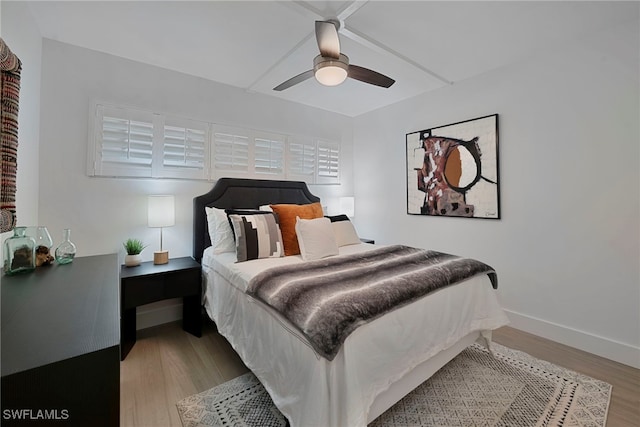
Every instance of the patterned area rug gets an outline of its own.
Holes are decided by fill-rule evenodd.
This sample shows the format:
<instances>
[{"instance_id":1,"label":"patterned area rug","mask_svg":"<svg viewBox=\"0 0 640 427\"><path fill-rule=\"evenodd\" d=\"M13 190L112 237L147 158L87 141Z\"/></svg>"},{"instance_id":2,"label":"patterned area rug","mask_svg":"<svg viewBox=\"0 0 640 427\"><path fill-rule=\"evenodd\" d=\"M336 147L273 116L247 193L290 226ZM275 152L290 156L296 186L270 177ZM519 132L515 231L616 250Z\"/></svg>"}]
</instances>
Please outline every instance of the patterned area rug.
<instances>
[{"instance_id":1,"label":"patterned area rug","mask_svg":"<svg viewBox=\"0 0 640 427\"><path fill-rule=\"evenodd\" d=\"M502 426L506 427L531 426L568 426L599 427L605 426L611 391L609 384L557 366L526 354L494 343L492 356L484 347L473 344L428 380L371 423L371 427L430 426ZM249 373L206 391L183 399L177 406L184 427L209 426L285 426L288 422L273 404L268 394L253 374Z\"/></svg>"}]
</instances>

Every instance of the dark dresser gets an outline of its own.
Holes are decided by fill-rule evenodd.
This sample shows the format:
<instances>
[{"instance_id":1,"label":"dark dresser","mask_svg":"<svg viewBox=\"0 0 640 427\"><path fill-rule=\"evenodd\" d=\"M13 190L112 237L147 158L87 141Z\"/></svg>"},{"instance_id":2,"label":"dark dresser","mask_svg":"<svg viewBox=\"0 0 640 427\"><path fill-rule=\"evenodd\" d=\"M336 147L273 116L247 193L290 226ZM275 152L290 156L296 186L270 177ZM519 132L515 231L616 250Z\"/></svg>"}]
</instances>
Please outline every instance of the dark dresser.
<instances>
[{"instance_id":1,"label":"dark dresser","mask_svg":"<svg viewBox=\"0 0 640 427\"><path fill-rule=\"evenodd\" d=\"M76 258L71 264L40 267L33 272L14 276L1 275L1 370L2 378L0 424L4 426L119 426L120 323L119 314L119 267L116 254Z\"/></svg>"}]
</instances>

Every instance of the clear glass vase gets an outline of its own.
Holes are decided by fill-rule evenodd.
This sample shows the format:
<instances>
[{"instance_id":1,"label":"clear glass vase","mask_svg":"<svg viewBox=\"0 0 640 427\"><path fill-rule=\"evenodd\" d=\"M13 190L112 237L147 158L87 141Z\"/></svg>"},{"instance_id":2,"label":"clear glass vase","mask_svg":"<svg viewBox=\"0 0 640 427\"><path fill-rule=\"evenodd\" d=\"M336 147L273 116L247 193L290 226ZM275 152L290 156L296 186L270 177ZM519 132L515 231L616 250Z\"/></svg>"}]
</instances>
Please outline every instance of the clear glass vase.
<instances>
[{"instance_id":1,"label":"clear glass vase","mask_svg":"<svg viewBox=\"0 0 640 427\"><path fill-rule=\"evenodd\" d=\"M56 248L55 253L55 257L56 261L60 264L67 264L72 262L75 256L76 252L76 247L70 240L70 229L65 229L63 235L63 242Z\"/></svg>"},{"instance_id":2,"label":"clear glass vase","mask_svg":"<svg viewBox=\"0 0 640 427\"><path fill-rule=\"evenodd\" d=\"M34 238L26 235L27 227L15 227L13 236L5 240L4 251L4 268L5 274L10 275L16 274L22 272L27 272L35 269L35 251L36 243Z\"/></svg>"},{"instance_id":3,"label":"clear glass vase","mask_svg":"<svg viewBox=\"0 0 640 427\"><path fill-rule=\"evenodd\" d=\"M54 243L48 231L47 227L43 226L32 226L27 228L26 235L34 238L36 243L36 249L41 246L45 247L50 251Z\"/></svg>"}]
</instances>

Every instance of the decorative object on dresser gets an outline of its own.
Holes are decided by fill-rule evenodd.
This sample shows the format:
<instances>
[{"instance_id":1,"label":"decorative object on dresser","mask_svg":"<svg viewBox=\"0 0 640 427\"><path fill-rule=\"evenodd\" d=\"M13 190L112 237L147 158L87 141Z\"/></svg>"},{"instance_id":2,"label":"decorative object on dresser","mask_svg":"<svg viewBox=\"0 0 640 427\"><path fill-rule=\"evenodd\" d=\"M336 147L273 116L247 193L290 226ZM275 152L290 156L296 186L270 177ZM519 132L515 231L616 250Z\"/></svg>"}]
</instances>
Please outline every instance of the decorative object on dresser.
<instances>
[{"instance_id":1,"label":"decorative object on dresser","mask_svg":"<svg viewBox=\"0 0 640 427\"><path fill-rule=\"evenodd\" d=\"M407 213L420 215L466 217L496 219L500 219L498 151L498 114L406 134L407 177Z\"/></svg>"},{"instance_id":2,"label":"decorative object on dresser","mask_svg":"<svg viewBox=\"0 0 640 427\"><path fill-rule=\"evenodd\" d=\"M64 265L55 264L47 268L37 268L32 274L3 277L1 285L1 353L3 426L59 425L72 426L100 426L119 426L120 386L118 282L118 259L116 254L77 257L72 264ZM58 418L44 420L36 417L44 412Z\"/></svg>"},{"instance_id":3,"label":"decorative object on dresser","mask_svg":"<svg viewBox=\"0 0 640 427\"><path fill-rule=\"evenodd\" d=\"M36 246L43 246L50 250L53 245L53 241L47 227L43 226L28 226L26 233L27 235L34 238L36 242Z\"/></svg>"},{"instance_id":4,"label":"decorative object on dresser","mask_svg":"<svg viewBox=\"0 0 640 427\"><path fill-rule=\"evenodd\" d=\"M70 241L70 237L71 229L64 229L63 236L63 240L61 244L56 248L55 253L55 257L56 261L60 264L68 264L72 262L76 254L76 247L74 243Z\"/></svg>"},{"instance_id":5,"label":"decorative object on dresser","mask_svg":"<svg viewBox=\"0 0 640 427\"><path fill-rule=\"evenodd\" d=\"M142 261L141 253L147 245L144 244L141 240L133 238L129 238L123 244L127 254L124 260L125 266L130 267L139 266Z\"/></svg>"},{"instance_id":6,"label":"decorative object on dresser","mask_svg":"<svg viewBox=\"0 0 640 427\"><path fill-rule=\"evenodd\" d=\"M167 299L183 297L183 329L195 336L200 337L202 325L201 314L201 265L191 257L173 258L170 263L157 265L152 262L145 262L135 269L122 266L120 271L121 321L120 325L121 337L121 361L125 358L136 342L136 310L138 306Z\"/></svg>"},{"instance_id":7,"label":"decorative object on dresser","mask_svg":"<svg viewBox=\"0 0 640 427\"><path fill-rule=\"evenodd\" d=\"M53 241L46 227L44 226L36 226L34 227L27 227L27 234L35 239L36 245L35 255L36 267L52 265L54 258L51 254L51 249L53 245Z\"/></svg>"},{"instance_id":8,"label":"decorative object on dresser","mask_svg":"<svg viewBox=\"0 0 640 427\"><path fill-rule=\"evenodd\" d=\"M515 350L493 343L493 355L477 344L470 346L433 376L371 423L369 427L423 426L506 425L511 427L541 425L557 427L564 425L605 427L612 386L604 382L560 367ZM201 393L185 398L176 404L184 427L232 425L249 426L252 420L262 420L262 425L281 426L288 425L285 418L274 405L265 389L253 374L250 372ZM249 414L245 407L252 407Z\"/></svg>"},{"instance_id":9,"label":"decorative object on dresser","mask_svg":"<svg viewBox=\"0 0 640 427\"><path fill-rule=\"evenodd\" d=\"M15 227L13 236L5 240L4 247L4 271L6 275L11 275L23 272L28 272L34 270L36 266L35 257L36 243L34 238L26 235L27 227Z\"/></svg>"},{"instance_id":10,"label":"decorative object on dresser","mask_svg":"<svg viewBox=\"0 0 640 427\"><path fill-rule=\"evenodd\" d=\"M154 252L154 264L159 265L169 263L169 255L167 250L163 250L163 227L175 226L175 203L173 195L150 195L148 198L148 226L154 228L160 228L160 251Z\"/></svg>"}]
</instances>

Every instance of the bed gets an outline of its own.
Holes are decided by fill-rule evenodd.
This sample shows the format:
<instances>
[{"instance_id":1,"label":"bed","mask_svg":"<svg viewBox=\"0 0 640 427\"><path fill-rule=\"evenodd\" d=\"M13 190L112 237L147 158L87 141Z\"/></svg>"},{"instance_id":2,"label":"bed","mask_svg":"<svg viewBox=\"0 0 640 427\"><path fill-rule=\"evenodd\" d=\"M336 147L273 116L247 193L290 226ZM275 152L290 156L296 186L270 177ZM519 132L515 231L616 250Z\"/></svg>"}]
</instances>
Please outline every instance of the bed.
<instances>
[{"instance_id":1,"label":"bed","mask_svg":"<svg viewBox=\"0 0 640 427\"><path fill-rule=\"evenodd\" d=\"M278 408L287 418L291 426L363 426L372 421L432 375L469 345L479 339L489 345L492 330L507 324L508 320L498 302L489 275L476 275L459 283L440 289L360 326L348 335L331 361L320 354L303 334L271 307L247 294L247 284L264 269L279 265L304 266L305 262L299 255L262 259L236 263L236 253L213 254L205 207L224 209L254 209L271 204L288 204L305 205L319 202L303 182L223 178L218 180L212 190L194 199L194 258L203 264L203 305L220 332L230 343L246 365L262 383ZM378 250L378 246L362 243L342 246L335 258L360 256Z\"/></svg>"}]
</instances>

